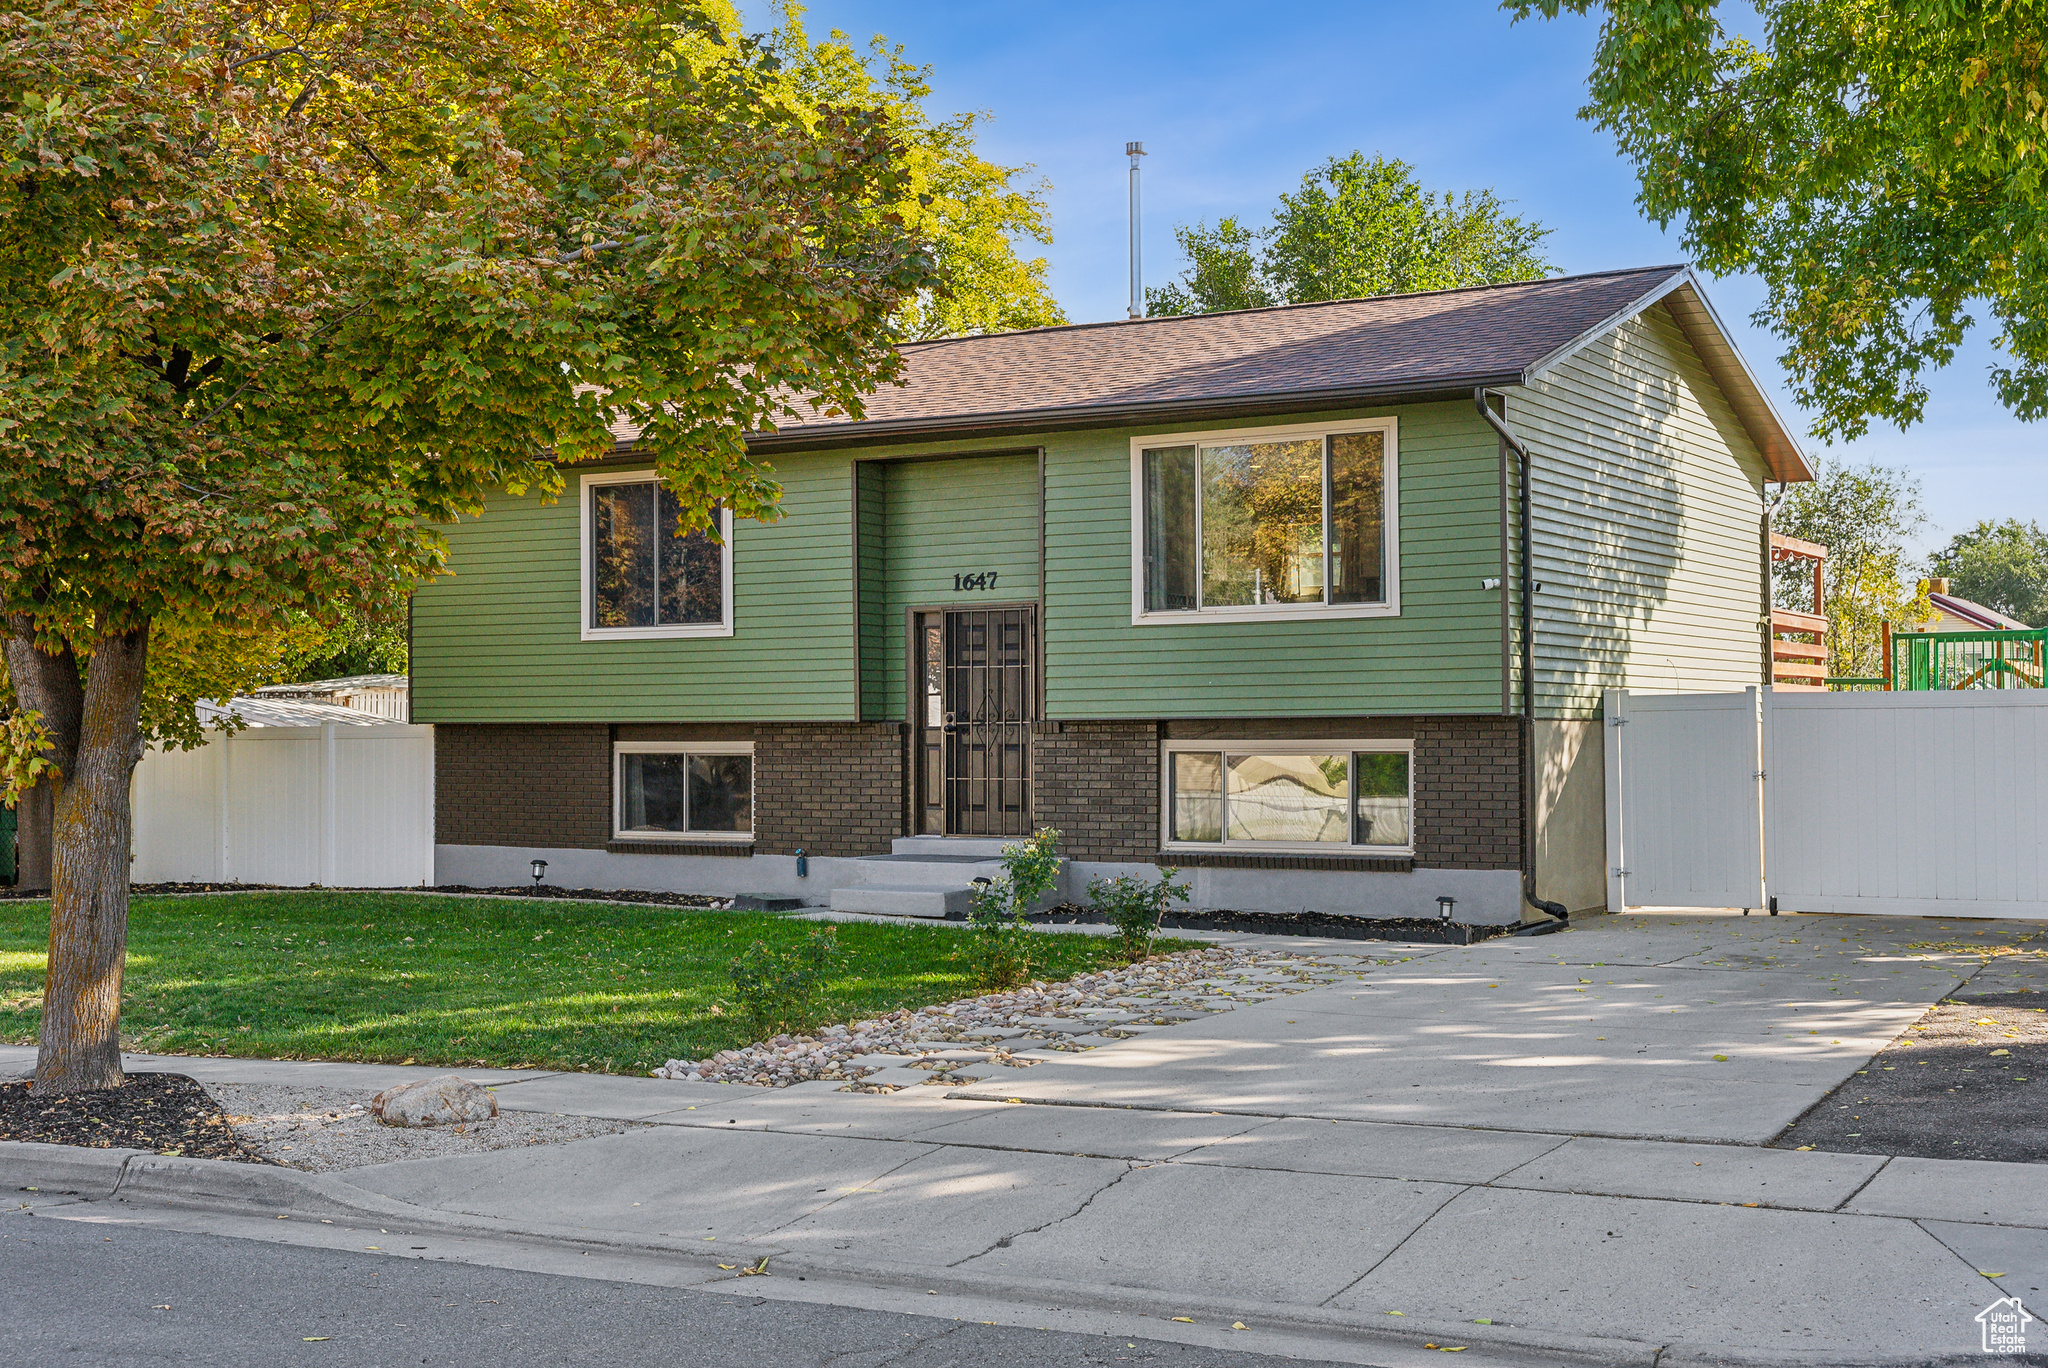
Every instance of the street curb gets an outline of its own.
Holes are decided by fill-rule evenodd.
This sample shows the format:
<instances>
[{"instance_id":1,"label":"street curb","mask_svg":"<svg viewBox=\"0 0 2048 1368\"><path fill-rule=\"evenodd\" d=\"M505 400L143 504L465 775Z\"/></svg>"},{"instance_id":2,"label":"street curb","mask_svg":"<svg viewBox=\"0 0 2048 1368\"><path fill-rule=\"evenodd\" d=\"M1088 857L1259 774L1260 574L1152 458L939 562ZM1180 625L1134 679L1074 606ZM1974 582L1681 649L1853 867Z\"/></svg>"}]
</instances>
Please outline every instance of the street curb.
<instances>
[{"instance_id":1,"label":"street curb","mask_svg":"<svg viewBox=\"0 0 2048 1368\"><path fill-rule=\"evenodd\" d=\"M271 1165L139 1153L127 1162L112 1197L118 1201L148 1201L156 1204L325 1217L347 1217L384 1221L399 1219L414 1223L435 1213L367 1191L328 1174L307 1172Z\"/></svg>"},{"instance_id":2,"label":"street curb","mask_svg":"<svg viewBox=\"0 0 2048 1368\"><path fill-rule=\"evenodd\" d=\"M97 1201L109 1197L118 1189L127 1160L147 1152L133 1149L101 1149L37 1142L0 1142L0 1191L33 1191L41 1195L74 1195Z\"/></svg>"}]
</instances>

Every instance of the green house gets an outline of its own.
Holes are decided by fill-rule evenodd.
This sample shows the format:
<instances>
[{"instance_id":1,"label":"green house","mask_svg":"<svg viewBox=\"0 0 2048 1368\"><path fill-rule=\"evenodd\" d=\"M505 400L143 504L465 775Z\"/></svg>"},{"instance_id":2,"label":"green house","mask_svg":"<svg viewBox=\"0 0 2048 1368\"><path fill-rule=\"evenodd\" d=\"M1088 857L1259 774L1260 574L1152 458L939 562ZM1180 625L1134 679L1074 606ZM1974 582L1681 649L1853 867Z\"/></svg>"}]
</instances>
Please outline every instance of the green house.
<instances>
[{"instance_id":1,"label":"green house","mask_svg":"<svg viewBox=\"0 0 2048 1368\"><path fill-rule=\"evenodd\" d=\"M1434 916L1447 895L1461 920L1516 921L1531 893L1578 910L1604 902L1601 689L1725 691L1770 682L1767 484L1810 478L1799 451L1685 266L1423 294L1028 331L905 345L908 383L876 393L862 422L825 417L754 439L787 491L783 521L731 526L725 541L680 536L629 432L609 459L570 468L560 502L505 496L449 533L453 574L421 590L413 614L412 719L436 725L436 872L442 883L516 884L538 858L560 885L787 897L854 910L934 915L957 910L1002 843L1042 825L1060 829L1069 897L1096 874L1181 867L1201 908Z\"/></svg>"}]
</instances>

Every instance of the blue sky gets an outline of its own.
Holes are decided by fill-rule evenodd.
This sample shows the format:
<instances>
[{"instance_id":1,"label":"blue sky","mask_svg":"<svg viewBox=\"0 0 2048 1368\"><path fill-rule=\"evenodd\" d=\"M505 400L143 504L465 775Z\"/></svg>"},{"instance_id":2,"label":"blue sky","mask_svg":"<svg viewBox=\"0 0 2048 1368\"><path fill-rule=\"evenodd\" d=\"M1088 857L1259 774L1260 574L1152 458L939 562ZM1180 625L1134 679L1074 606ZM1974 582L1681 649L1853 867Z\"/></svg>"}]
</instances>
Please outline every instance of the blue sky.
<instances>
[{"instance_id":1,"label":"blue sky","mask_svg":"<svg viewBox=\"0 0 2048 1368\"><path fill-rule=\"evenodd\" d=\"M1050 184L1055 240L1047 251L1053 293L1075 322L1123 317L1127 293L1126 140L1144 141L1144 257L1147 282L1157 285L1180 270L1173 225L1233 213L1262 221L1278 194L1327 157L1361 149L1407 160L1433 190L1490 187L1551 229L1549 257L1568 273L1683 260L1677 236L1644 220L1634 207L1635 177L1606 134L1577 119L1597 26L1578 18L1511 25L1489 0L1365 1L1015 0L818 0L805 17L815 36L835 27L862 41L881 32L932 69L935 112L985 108L995 116L981 140L984 154L1004 163L1033 163ZM1920 544L1937 547L1981 518L2048 519L2048 429L2016 421L1997 404L1985 375L1997 355L1979 335L1932 382L1926 421L1903 434L1888 426L1832 448L1804 435L1806 420L1783 387L1775 339L1746 321L1762 295L1753 278L1710 280L1710 296L1809 452L1908 467L1922 479L1930 522ZM766 0L741 0L751 26L768 27L774 14Z\"/></svg>"}]
</instances>

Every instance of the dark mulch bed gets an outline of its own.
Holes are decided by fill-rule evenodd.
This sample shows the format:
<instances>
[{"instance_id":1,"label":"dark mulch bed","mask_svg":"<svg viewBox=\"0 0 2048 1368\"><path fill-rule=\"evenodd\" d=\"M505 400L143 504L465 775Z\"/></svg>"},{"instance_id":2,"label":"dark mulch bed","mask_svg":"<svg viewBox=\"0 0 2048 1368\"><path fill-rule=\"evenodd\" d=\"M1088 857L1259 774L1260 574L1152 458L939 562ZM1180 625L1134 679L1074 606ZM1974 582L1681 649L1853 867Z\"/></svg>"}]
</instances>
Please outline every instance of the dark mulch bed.
<instances>
[{"instance_id":1,"label":"dark mulch bed","mask_svg":"<svg viewBox=\"0 0 2048 1368\"><path fill-rule=\"evenodd\" d=\"M1773 1142L1779 1149L1808 1145L1827 1151L2048 1164L2048 991L1969 993L1965 991L1940 1003Z\"/></svg>"},{"instance_id":2,"label":"dark mulch bed","mask_svg":"<svg viewBox=\"0 0 2048 1368\"><path fill-rule=\"evenodd\" d=\"M800 900L735 899L708 895L639 890L568 889L550 885L495 887L449 885L417 889L309 889L305 887L247 883L158 883L131 885L132 896L275 891L280 892L372 892L387 891L426 892L566 900L623 902L706 909L723 909L735 904L744 907L763 902L799 907ZM0 887L0 898L48 898L48 890L25 891L14 887Z\"/></svg>"},{"instance_id":3,"label":"dark mulch bed","mask_svg":"<svg viewBox=\"0 0 2048 1368\"><path fill-rule=\"evenodd\" d=\"M166 895L189 893L224 893L266 891L307 891L302 888L263 884L225 883L155 883L151 884L132 884L130 890L132 896ZM14 886L0 887L0 898L45 899L49 897L49 889L25 889Z\"/></svg>"},{"instance_id":4,"label":"dark mulch bed","mask_svg":"<svg viewBox=\"0 0 2048 1368\"><path fill-rule=\"evenodd\" d=\"M179 1073L131 1073L121 1088L43 1097L36 1096L27 1080L0 1083L0 1140L50 1143L100 1148L129 1148L190 1157L261 1162L245 1151L215 1102L196 1081Z\"/></svg>"},{"instance_id":5,"label":"dark mulch bed","mask_svg":"<svg viewBox=\"0 0 2048 1368\"><path fill-rule=\"evenodd\" d=\"M1434 944L1472 944L1514 931L1511 925L1458 923L1426 918L1371 918L1314 912L1278 913L1210 911L1169 913L1161 918L1161 930L1191 930ZM1107 919L1098 911L1069 904L1032 915L1032 921L1044 924L1103 924Z\"/></svg>"},{"instance_id":6,"label":"dark mulch bed","mask_svg":"<svg viewBox=\"0 0 2048 1368\"><path fill-rule=\"evenodd\" d=\"M591 901L625 902L708 909L724 909L734 902L732 898L697 894L642 890L569 889L544 884L536 886L485 887L456 885L438 886L420 891L444 893Z\"/></svg>"}]
</instances>

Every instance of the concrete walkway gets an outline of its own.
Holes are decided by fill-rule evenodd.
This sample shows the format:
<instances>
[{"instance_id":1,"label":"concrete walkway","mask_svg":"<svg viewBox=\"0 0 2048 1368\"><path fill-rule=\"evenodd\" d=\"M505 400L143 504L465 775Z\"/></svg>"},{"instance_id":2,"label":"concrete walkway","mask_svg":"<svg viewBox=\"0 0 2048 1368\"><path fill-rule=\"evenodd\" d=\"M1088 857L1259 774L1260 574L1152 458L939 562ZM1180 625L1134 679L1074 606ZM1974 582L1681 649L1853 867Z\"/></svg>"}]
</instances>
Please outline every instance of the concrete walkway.
<instances>
[{"instance_id":1,"label":"concrete walkway","mask_svg":"<svg viewBox=\"0 0 2048 1368\"><path fill-rule=\"evenodd\" d=\"M1638 914L1590 919L1567 934L1454 948L1311 940L1287 943L1345 970L1335 982L1036 1064L980 1086L859 1096L822 1082L778 1090L586 1075L490 1074L503 1107L647 1121L645 1129L567 1145L371 1166L324 1179L323 1201L354 1192L377 1229L414 1228L419 1256L509 1260L497 1240L538 1237L595 1265L740 1292L1148 1335L1370 1363L1408 1363L1462 1345L1467 1362L1910 1364L1982 1361L1974 1315L2003 1294L2048 1304L2048 1185L2039 1166L1778 1150L1766 1143L1986 961L1927 943L2013 944L2048 932L2041 924ZM169 1058L134 1062L227 1082L302 1080L371 1090L420 1069ZM221 1226L237 1216L164 1211L119 1198L49 1212ZM331 1221L244 1223L267 1238L338 1239ZM2048 985L2048 965L2031 957L1993 960L2001 980ZM0 1050L0 1071L26 1065L28 1052ZM772 1276L738 1278L765 1253Z\"/></svg>"}]
</instances>

